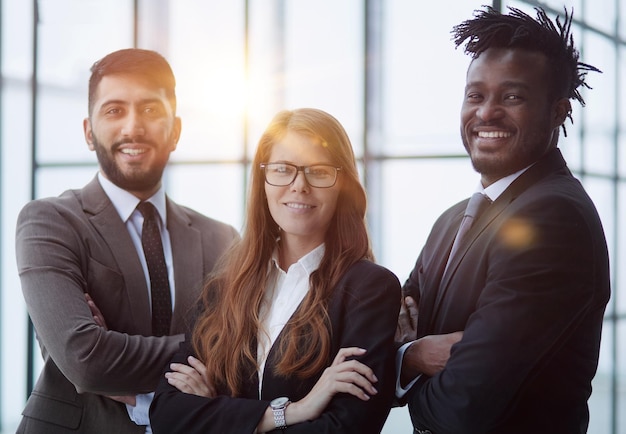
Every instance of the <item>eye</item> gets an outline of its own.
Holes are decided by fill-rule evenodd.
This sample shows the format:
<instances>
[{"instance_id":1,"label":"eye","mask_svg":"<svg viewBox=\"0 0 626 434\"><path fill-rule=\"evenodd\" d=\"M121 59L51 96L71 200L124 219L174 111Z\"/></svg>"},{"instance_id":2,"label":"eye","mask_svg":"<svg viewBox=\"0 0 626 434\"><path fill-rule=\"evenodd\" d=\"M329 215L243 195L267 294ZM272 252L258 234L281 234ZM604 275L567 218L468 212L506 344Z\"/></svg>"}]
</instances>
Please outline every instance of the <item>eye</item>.
<instances>
[{"instance_id":1,"label":"eye","mask_svg":"<svg viewBox=\"0 0 626 434\"><path fill-rule=\"evenodd\" d=\"M108 107L104 112L105 115L112 116L118 115L122 113L122 109L118 107Z\"/></svg>"},{"instance_id":2,"label":"eye","mask_svg":"<svg viewBox=\"0 0 626 434\"><path fill-rule=\"evenodd\" d=\"M477 92L468 92L465 97L466 101L473 102L478 102L482 100L483 98L482 94L481 94Z\"/></svg>"},{"instance_id":3,"label":"eye","mask_svg":"<svg viewBox=\"0 0 626 434\"><path fill-rule=\"evenodd\" d=\"M276 163L277 164L270 164L266 166L269 171L279 175L292 175L295 170L295 168L289 165Z\"/></svg>"},{"instance_id":4,"label":"eye","mask_svg":"<svg viewBox=\"0 0 626 434\"><path fill-rule=\"evenodd\" d=\"M307 173L317 178L321 178L331 176L333 171L333 168L329 166L323 166L319 165L321 166L312 166L308 168Z\"/></svg>"},{"instance_id":5,"label":"eye","mask_svg":"<svg viewBox=\"0 0 626 434\"><path fill-rule=\"evenodd\" d=\"M155 105L148 105L150 106L145 106L143 109L143 113L151 117L157 117L162 115L164 111L161 106Z\"/></svg>"}]
</instances>

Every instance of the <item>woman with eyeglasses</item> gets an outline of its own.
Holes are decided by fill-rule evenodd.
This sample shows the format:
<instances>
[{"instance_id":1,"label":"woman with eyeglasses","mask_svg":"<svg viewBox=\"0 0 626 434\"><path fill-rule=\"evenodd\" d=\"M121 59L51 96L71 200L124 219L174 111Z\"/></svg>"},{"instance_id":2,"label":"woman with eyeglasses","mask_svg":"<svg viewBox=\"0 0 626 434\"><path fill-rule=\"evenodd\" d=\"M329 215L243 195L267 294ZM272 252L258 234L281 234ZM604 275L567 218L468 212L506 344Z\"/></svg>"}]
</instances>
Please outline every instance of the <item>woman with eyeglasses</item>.
<instances>
[{"instance_id":1,"label":"woman with eyeglasses","mask_svg":"<svg viewBox=\"0 0 626 434\"><path fill-rule=\"evenodd\" d=\"M158 386L150 413L154 433L262 433L280 429L287 433L379 433L389 413L395 389L394 364L394 338L400 303L400 285L394 273L374 263L365 222L366 194L359 180L353 151L347 134L335 118L320 110L307 108L280 112L273 119L260 139L252 167L251 188L242 238L224 258L205 284L199 313L192 336L184 343Z\"/></svg>"}]
</instances>

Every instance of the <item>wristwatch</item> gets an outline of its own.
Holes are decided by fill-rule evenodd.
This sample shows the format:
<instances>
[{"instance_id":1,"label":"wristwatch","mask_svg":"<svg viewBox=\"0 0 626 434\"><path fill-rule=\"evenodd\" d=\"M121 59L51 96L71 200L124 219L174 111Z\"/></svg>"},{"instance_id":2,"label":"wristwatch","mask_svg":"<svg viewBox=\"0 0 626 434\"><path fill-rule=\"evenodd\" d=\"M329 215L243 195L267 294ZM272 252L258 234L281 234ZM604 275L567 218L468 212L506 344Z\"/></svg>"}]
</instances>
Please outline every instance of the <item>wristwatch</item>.
<instances>
[{"instance_id":1,"label":"wristwatch","mask_svg":"<svg viewBox=\"0 0 626 434\"><path fill-rule=\"evenodd\" d=\"M289 398L285 397L276 398L270 402L270 406L273 412L275 424L276 428L283 429L287 427L285 416L285 411L286 407L290 404Z\"/></svg>"}]
</instances>

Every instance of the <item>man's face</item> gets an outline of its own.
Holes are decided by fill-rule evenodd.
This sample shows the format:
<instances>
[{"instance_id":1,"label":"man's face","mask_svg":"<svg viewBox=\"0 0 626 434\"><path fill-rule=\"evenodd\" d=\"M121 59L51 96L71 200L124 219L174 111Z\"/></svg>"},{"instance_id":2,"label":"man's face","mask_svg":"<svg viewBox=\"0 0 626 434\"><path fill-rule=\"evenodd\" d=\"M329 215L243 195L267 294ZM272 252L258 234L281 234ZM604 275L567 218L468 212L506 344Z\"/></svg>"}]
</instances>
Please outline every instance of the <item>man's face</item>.
<instances>
[{"instance_id":1,"label":"man's face","mask_svg":"<svg viewBox=\"0 0 626 434\"><path fill-rule=\"evenodd\" d=\"M541 53L515 49L502 49L490 48L472 61L468 69L464 98L461 113L461 137L474 167L481 175L483 184L486 186L535 162L557 144L559 127L565 119L570 107L569 100L565 98L550 102L549 84L547 78L547 58Z\"/></svg>"},{"instance_id":2,"label":"man's face","mask_svg":"<svg viewBox=\"0 0 626 434\"><path fill-rule=\"evenodd\" d=\"M181 129L180 119L175 116L164 89L155 87L135 75L118 74L103 77L98 86L91 117L83 121L85 137L90 149L96 152L102 174L113 183L142 199L146 199L153 195L160 187L162 174L171 153L176 148Z\"/></svg>"}]
</instances>

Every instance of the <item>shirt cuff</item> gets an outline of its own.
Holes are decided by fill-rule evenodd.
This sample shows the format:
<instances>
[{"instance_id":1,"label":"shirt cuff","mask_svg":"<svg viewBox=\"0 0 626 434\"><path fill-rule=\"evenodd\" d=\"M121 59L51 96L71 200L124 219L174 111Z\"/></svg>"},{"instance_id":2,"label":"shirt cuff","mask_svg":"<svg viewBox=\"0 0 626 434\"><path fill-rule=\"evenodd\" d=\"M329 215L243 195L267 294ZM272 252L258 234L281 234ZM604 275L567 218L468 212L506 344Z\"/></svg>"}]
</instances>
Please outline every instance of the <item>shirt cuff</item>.
<instances>
[{"instance_id":1,"label":"shirt cuff","mask_svg":"<svg viewBox=\"0 0 626 434\"><path fill-rule=\"evenodd\" d=\"M136 396L136 404L137 405L133 406L126 404L127 411L131 420L138 425L143 425L147 426L147 433L151 432L149 425L150 425L149 414L149 409L154 396L154 392L146 394L140 394Z\"/></svg>"},{"instance_id":2,"label":"shirt cuff","mask_svg":"<svg viewBox=\"0 0 626 434\"><path fill-rule=\"evenodd\" d=\"M401 385L400 379L402 370L402 366L403 358L405 353L408 348L414 341L406 343L400 347L397 351L396 356L396 391L395 391L397 399L403 398L404 396L418 380L422 374L420 374L410 382L403 388Z\"/></svg>"}]
</instances>

